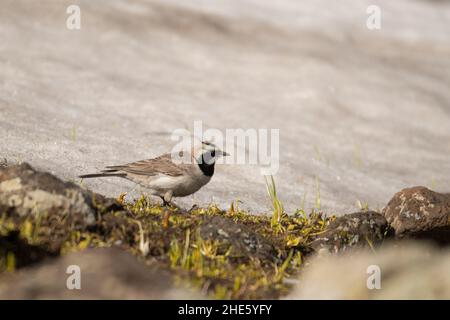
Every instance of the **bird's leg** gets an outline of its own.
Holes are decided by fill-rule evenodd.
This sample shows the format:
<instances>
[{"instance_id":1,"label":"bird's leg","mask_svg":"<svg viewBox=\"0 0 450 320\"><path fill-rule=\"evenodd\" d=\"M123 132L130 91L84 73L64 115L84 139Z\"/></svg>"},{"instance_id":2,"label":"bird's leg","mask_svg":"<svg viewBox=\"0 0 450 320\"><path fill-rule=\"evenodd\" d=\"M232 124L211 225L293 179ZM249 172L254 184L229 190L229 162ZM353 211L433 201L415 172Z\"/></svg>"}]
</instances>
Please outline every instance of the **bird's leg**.
<instances>
[{"instance_id":1,"label":"bird's leg","mask_svg":"<svg viewBox=\"0 0 450 320\"><path fill-rule=\"evenodd\" d=\"M163 202L163 206L169 206L172 198L173 193L171 192L173 191L168 191L163 195L165 196L160 196L160 198L161 198Z\"/></svg>"},{"instance_id":2,"label":"bird's leg","mask_svg":"<svg viewBox=\"0 0 450 320\"><path fill-rule=\"evenodd\" d=\"M163 206L168 206L168 204L164 198L164 196L159 196L163 202Z\"/></svg>"},{"instance_id":3,"label":"bird's leg","mask_svg":"<svg viewBox=\"0 0 450 320\"><path fill-rule=\"evenodd\" d=\"M170 189L170 191L167 191L164 196L163 198L164 202L168 203L166 204L170 204L170 203L172 199L173 193Z\"/></svg>"}]
</instances>

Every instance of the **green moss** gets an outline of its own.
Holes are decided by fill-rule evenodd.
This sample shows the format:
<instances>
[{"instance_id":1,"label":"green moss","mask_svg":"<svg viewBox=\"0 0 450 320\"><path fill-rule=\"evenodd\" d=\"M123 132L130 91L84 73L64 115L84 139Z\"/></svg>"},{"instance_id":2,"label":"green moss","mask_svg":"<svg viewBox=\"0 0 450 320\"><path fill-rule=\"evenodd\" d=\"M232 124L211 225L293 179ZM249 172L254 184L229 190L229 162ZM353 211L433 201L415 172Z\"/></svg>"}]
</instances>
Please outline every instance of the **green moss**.
<instances>
[{"instance_id":1,"label":"green moss","mask_svg":"<svg viewBox=\"0 0 450 320\"><path fill-rule=\"evenodd\" d=\"M308 216L301 210L290 216L277 209L277 223L269 216L251 214L240 209L237 202L233 203L228 211L223 211L214 205L204 208L194 208L189 211L174 207L167 208L142 197L132 203L123 203L124 209L119 211L103 212L98 218L96 225L88 227L81 225L76 218L42 214L37 217L14 218L5 214L0 217L0 242L10 238L13 233L28 246L10 246L7 250L0 244L0 271L11 270L14 261L14 268L37 262L20 260L27 255L26 249L38 248L45 253L57 255L93 247L119 246L135 255L145 263L172 270L179 281L188 282L214 298L229 299L247 299L276 298L286 293L290 287L283 280L298 273L302 266L305 257L310 251L309 245L316 235L322 232L332 218L326 218L321 213L313 212ZM269 240L275 249L276 259L267 261L254 257L233 257L233 247L229 242L211 239L202 239L199 229L209 217L220 216L231 221L244 225L253 232Z\"/></svg>"}]
</instances>

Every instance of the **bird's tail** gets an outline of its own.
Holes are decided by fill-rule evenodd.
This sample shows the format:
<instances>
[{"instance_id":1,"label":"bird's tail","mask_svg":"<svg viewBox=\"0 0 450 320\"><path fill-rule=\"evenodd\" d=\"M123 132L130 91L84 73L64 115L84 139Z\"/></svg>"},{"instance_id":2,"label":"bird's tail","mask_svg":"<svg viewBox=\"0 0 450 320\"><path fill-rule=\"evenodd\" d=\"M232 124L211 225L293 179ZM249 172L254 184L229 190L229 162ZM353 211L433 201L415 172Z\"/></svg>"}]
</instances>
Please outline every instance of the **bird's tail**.
<instances>
[{"instance_id":1,"label":"bird's tail","mask_svg":"<svg viewBox=\"0 0 450 320\"><path fill-rule=\"evenodd\" d=\"M79 178L85 179L88 178L107 177L126 177L126 174L124 173L110 173L104 172L106 173L88 174L79 176Z\"/></svg>"}]
</instances>

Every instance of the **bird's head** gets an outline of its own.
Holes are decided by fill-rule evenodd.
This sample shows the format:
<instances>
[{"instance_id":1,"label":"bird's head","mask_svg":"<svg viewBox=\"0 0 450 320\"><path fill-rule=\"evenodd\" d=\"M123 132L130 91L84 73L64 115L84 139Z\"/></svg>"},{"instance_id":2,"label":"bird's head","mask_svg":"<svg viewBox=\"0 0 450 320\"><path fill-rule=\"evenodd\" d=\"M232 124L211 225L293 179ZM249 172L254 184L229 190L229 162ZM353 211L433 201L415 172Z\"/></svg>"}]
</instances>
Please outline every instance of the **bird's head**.
<instances>
[{"instance_id":1,"label":"bird's head","mask_svg":"<svg viewBox=\"0 0 450 320\"><path fill-rule=\"evenodd\" d=\"M202 141L200 145L197 146L195 154L198 163L203 163L207 165L214 165L217 159L221 157L227 156L230 155L226 152L222 150L212 143L207 141Z\"/></svg>"}]
</instances>

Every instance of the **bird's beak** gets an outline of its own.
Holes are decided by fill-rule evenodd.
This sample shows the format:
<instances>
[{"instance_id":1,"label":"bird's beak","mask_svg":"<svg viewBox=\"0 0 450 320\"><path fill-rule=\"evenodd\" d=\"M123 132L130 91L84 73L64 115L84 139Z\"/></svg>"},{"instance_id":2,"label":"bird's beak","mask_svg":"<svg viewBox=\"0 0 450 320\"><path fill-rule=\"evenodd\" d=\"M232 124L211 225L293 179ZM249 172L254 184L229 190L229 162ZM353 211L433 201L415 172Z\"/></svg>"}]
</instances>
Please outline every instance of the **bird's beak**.
<instances>
[{"instance_id":1,"label":"bird's beak","mask_svg":"<svg viewBox=\"0 0 450 320\"><path fill-rule=\"evenodd\" d=\"M224 151L219 151L219 154L224 157L226 156L230 156L230 154Z\"/></svg>"}]
</instances>

